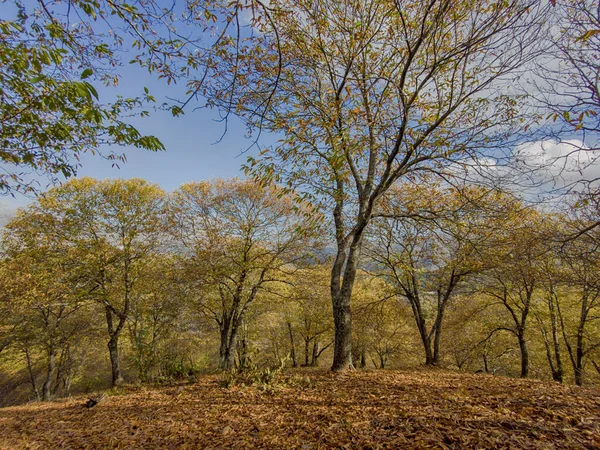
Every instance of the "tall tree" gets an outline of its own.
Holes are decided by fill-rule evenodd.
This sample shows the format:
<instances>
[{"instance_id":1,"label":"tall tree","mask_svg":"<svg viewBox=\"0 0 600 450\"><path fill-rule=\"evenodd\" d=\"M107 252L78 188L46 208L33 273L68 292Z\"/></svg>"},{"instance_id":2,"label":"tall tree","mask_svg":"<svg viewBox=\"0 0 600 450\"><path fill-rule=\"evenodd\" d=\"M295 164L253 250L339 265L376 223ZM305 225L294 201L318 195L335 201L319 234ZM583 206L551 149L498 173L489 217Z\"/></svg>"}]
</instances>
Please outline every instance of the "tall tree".
<instances>
[{"instance_id":1,"label":"tall tree","mask_svg":"<svg viewBox=\"0 0 600 450\"><path fill-rule=\"evenodd\" d=\"M485 266L481 253L481 245L487 241L494 232L494 225L485 218L497 214L506 201L499 192L472 187L455 189L415 186L402 186L391 190L380 210L367 245L367 254L376 265L379 274L393 286L396 294L410 305L425 352L425 365L439 365L441 360L440 346L446 310L457 290L469 277L481 271Z\"/></svg>"},{"instance_id":2,"label":"tall tree","mask_svg":"<svg viewBox=\"0 0 600 450\"><path fill-rule=\"evenodd\" d=\"M73 374L68 364L67 354L88 325L89 312L84 281L77 260L82 256L78 249L73 248L58 236L45 233L47 228L53 228L55 218L35 213L35 207L20 212L6 226L2 244L4 260L0 272L0 283L4 292L7 317L12 322L11 339L19 342L26 351L27 363L30 368L40 349L45 368L41 390L37 388L35 377L31 377L32 387L41 400L51 400L62 383L67 391Z\"/></svg>"},{"instance_id":3,"label":"tall tree","mask_svg":"<svg viewBox=\"0 0 600 450\"><path fill-rule=\"evenodd\" d=\"M485 255L491 267L483 276L483 290L501 310L508 314L507 323L495 328L490 335L498 331L506 331L513 334L516 338L519 346L521 365L520 376L524 378L529 375L529 356L528 341L529 323L532 311L542 285L543 261L548 257L549 249L547 238L548 234L545 229L546 220L544 215L532 208L524 208L513 213L505 222L505 231L491 242Z\"/></svg>"},{"instance_id":4,"label":"tall tree","mask_svg":"<svg viewBox=\"0 0 600 450\"><path fill-rule=\"evenodd\" d=\"M50 190L39 198L38 202L32 208L38 214L54 218L54 226L46 228L45 233L81 250L82 256L78 264L84 275L89 296L101 305L105 314L108 337L108 348L111 362L112 382L115 386L123 381L119 352L119 340L130 315L133 303L137 301L136 287L143 267L159 247L164 226L163 205L165 194L159 187L140 179L98 181L91 178L73 179L64 185Z\"/></svg>"},{"instance_id":5,"label":"tall tree","mask_svg":"<svg viewBox=\"0 0 600 450\"><path fill-rule=\"evenodd\" d=\"M383 195L398 180L428 172L444 172L444 168L459 162L477 163L487 148L506 146L510 128L517 118L515 99L500 89L536 48L536 30L544 20L544 9L535 1L481 2L438 0L423 2L376 0L280 0L255 15L252 23L257 32L244 39L223 40L215 58L211 81L202 87L212 104L242 117L252 129L269 130L283 137L277 146L264 149L258 158L248 160L247 172L265 181L279 181L298 188L331 214L336 253L332 267L330 287L335 327L334 371L351 367L352 314L351 299L365 233Z\"/></svg>"},{"instance_id":6,"label":"tall tree","mask_svg":"<svg viewBox=\"0 0 600 450\"><path fill-rule=\"evenodd\" d=\"M174 232L185 246L184 256L188 261L189 279L195 285L199 305L203 313L217 322L220 332L220 367L227 370L233 367L237 341L245 317L249 309L261 294L271 286L285 280L287 274L294 269L294 265L302 262L312 251L311 241L314 237L314 220L309 209L304 209L302 204L294 204L293 198L275 187L265 188L251 181L229 180L185 184L173 194L171 201L171 215Z\"/></svg>"}]
</instances>

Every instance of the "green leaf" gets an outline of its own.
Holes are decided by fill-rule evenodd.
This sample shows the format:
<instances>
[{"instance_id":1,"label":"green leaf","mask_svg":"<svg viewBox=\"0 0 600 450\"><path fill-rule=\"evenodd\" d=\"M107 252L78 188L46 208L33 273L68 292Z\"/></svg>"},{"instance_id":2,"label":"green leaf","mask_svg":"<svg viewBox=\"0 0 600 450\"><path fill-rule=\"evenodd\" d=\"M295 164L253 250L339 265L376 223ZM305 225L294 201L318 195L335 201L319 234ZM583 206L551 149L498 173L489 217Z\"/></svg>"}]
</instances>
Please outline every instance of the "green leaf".
<instances>
[{"instance_id":1,"label":"green leaf","mask_svg":"<svg viewBox=\"0 0 600 450\"><path fill-rule=\"evenodd\" d=\"M82 73L81 75L81 79L85 79L89 77L93 74L93 70L91 68L86 68Z\"/></svg>"}]
</instances>

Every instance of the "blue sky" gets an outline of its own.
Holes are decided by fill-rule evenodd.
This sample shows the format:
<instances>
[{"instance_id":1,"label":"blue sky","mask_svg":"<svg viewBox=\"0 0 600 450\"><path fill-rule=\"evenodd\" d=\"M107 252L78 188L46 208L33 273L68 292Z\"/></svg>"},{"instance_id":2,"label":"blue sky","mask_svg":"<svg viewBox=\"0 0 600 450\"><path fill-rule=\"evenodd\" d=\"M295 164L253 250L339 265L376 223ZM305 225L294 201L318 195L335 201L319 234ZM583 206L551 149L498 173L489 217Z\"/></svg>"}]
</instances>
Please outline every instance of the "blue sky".
<instances>
[{"instance_id":1,"label":"blue sky","mask_svg":"<svg viewBox=\"0 0 600 450\"><path fill-rule=\"evenodd\" d=\"M128 160L117 169L112 162L91 154L83 155L78 175L99 178L126 178L139 177L158 184L167 191L171 191L186 182L213 178L244 177L240 169L249 154L257 152L256 147L245 153L253 142L245 137L245 127L234 117L230 118L225 136L218 142L225 129L225 124L219 121L218 111L202 109L194 110L200 104L191 101L187 106L183 115L174 118L169 111L150 110L150 117L126 119L143 134L156 135L166 147L166 152L151 152L134 148L113 147L115 153L124 153ZM173 103L166 97L184 99L185 85L169 85L139 66L126 63L116 70L121 79L118 88L105 88L98 82L91 81L99 92L101 103L113 102L118 94L128 97L142 96L147 86L159 105L165 102ZM17 194L13 197L0 195L0 222L1 216L31 202L31 198ZM0 15L5 19L15 17L16 11L14 2L0 2ZM126 41L120 55L125 62L133 58L135 53L129 49ZM273 142L273 138L263 133L260 143L264 145ZM36 0L24 0L28 8L37 8ZM47 185L46 177L32 177L38 179L42 187Z\"/></svg>"},{"instance_id":2,"label":"blue sky","mask_svg":"<svg viewBox=\"0 0 600 450\"><path fill-rule=\"evenodd\" d=\"M199 104L192 102L186 107L186 114L175 118L167 111L153 111L148 118L135 118L130 121L143 133L157 136L166 147L167 151L155 153L133 148L115 148L114 152L126 154L128 162L120 165L119 169L113 167L111 162L90 154L83 156L78 176L91 176L97 178L124 178L139 177L157 183L167 191L171 191L183 183L197 180L243 176L239 169L249 154L256 154L256 147L243 154L253 142L244 137L245 130L241 123L232 117L228 126L228 131L221 141L216 143L223 133L225 125L217 121L219 115L214 110L193 110ZM117 93L130 97L141 96L146 85L159 104L168 101L167 97L184 98L185 85L169 86L164 82L156 79L156 74L150 74L143 68L126 64L117 70L122 79L118 89L103 88L96 83L101 102L111 102ZM534 165L541 161L551 169L555 169L548 160L548 155L561 163L565 156L573 151L573 146L549 140L525 143L520 148L521 153L531 159ZM0 197L0 219L4 211L11 211L28 203L31 199L23 196L9 197ZM0 2L0 16L7 17L14 13L14 2ZM585 174L591 179L600 177L600 165L591 165ZM260 144L265 145L273 143L274 137L263 134ZM127 62L135 53L129 54L125 43L122 59ZM35 7L35 0L25 0L29 6ZM495 162L491 161L490 170L496 169ZM573 174L581 176L581 171L573 170ZM572 165L577 169L579 165L576 160ZM45 178L40 178L40 182L45 185ZM579 141L579 147L586 147Z\"/></svg>"},{"instance_id":3,"label":"blue sky","mask_svg":"<svg viewBox=\"0 0 600 450\"><path fill-rule=\"evenodd\" d=\"M81 160L82 167L78 171L78 176L89 176L97 178L123 178L140 177L158 184L169 192L185 182L214 178L243 177L240 168L250 153L256 153L256 147L246 152L253 141L245 137L245 127L234 117L230 118L227 131L222 140L217 142L225 130L225 124L218 121L219 117L217 111L204 109L193 110L198 104L193 101L186 107L185 114L174 118L169 111L150 110L150 117L134 117L128 120L137 127L140 132L157 136L167 148L165 152L153 152L129 147L114 147L115 153L124 153L128 160L117 169L112 162L91 154L85 154ZM127 65L119 70L122 79L117 90L97 86L101 102L109 102L119 93L125 96L142 96L145 85L149 90L156 97L157 105L167 101L167 97L181 97L184 86L169 86L145 70L136 66ZM17 194L15 198L8 196L0 197L0 209L12 209L28 204L32 199ZM260 141L262 144L274 140L263 133ZM46 179L39 177L40 183L46 185Z\"/></svg>"}]
</instances>

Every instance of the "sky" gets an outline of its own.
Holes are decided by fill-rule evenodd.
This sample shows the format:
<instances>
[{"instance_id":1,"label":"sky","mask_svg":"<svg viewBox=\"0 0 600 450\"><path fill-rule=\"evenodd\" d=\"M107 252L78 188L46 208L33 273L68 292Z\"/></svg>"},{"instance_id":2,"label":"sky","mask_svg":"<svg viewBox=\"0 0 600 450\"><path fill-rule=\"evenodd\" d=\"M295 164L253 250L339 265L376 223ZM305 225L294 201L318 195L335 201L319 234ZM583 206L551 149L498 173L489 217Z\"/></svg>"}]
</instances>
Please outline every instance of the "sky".
<instances>
[{"instance_id":1,"label":"sky","mask_svg":"<svg viewBox=\"0 0 600 450\"><path fill-rule=\"evenodd\" d=\"M193 110L198 104L193 101L186 107L184 116L174 117L167 111L151 111L150 117L130 119L142 134L152 134L159 138L166 148L164 152L152 152L139 149L118 147L113 149L117 153L124 152L128 160L117 169L112 162L90 154L84 154L77 176L89 176L97 178L126 178L139 177L158 184L167 191L172 191L185 182L215 178L244 177L240 169L248 156L256 154L256 148L248 149L252 143L245 135L245 127L233 117L229 121L227 132L219 142L225 130L225 124L218 121L218 113L214 110ZM118 89L108 89L96 84L102 102L110 102L118 92L127 97L141 96L146 86L156 98L158 103L170 102L167 97L184 98L185 86L170 86L138 66L126 64L119 69L121 81ZM572 146L560 144L554 141L539 141L525 144L518 150L532 165L543 164L552 166L551 175L558 170L549 159L558 158L572 151ZM32 202L31 198L16 194L15 198L8 196L0 197L0 223L3 216L11 214L17 208ZM589 160L585 175L589 179L600 175L600 166ZM267 145L275 141L275 137L263 134L260 144ZM573 169L568 177L577 176L581 177L585 174ZM0 12L9 6L0 2ZM43 187L46 183L46 178L39 178ZM129 60L125 54L123 60ZM496 167L492 161L491 168Z\"/></svg>"},{"instance_id":2,"label":"sky","mask_svg":"<svg viewBox=\"0 0 600 450\"><path fill-rule=\"evenodd\" d=\"M199 104L192 101L186 108L183 115L175 117L168 111L150 109L150 117L133 117L127 121L132 124L143 134L151 134L159 138L167 151L155 152L129 147L113 147L114 153L124 153L127 159L125 163L113 168L113 162L87 152L81 159L81 167L78 171L78 176L88 176L100 179L107 178L128 178L139 177L158 184L167 191L172 191L185 182L217 178L243 177L241 166L249 155L257 152L256 148L249 149L253 141L245 137L245 129L242 123L234 117L230 117L225 136L225 124L219 121L219 116L217 110L193 109ZM131 97L142 95L144 87L148 87L157 100L157 105L169 101L166 97L182 97L183 86L174 86L158 80L144 69L134 66L127 65L118 70L122 77L118 90L97 86L101 102L110 101L118 93ZM0 197L0 217L3 211L12 211L31 202L32 198L17 194L14 198L10 196ZM263 144L275 140L264 133L259 141ZM47 183L45 178L38 177L44 187Z\"/></svg>"},{"instance_id":3,"label":"sky","mask_svg":"<svg viewBox=\"0 0 600 450\"><path fill-rule=\"evenodd\" d=\"M115 168L112 162L90 153L83 154L77 176L88 176L100 179L109 178L128 178L139 177L158 184L167 191L172 191L183 183L214 178L244 177L241 166L249 155L256 155L257 147L251 148L252 140L245 137L245 128L239 120L232 116L229 121L225 135L225 124L220 122L217 110L194 109L198 104L193 101L185 108L185 114L174 118L169 111L150 110L150 117L135 117L128 119L141 133L156 135L166 147L166 151L155 152L129 147L114 147L115 153L124 153L128 161ZM138 66L126 65L118 70L122 78L118 89L97 86L101 102L110 101L119 93L125 96L142 96L144 87L148 87L157 100L157 105L170 101L168 97L183 98L184 86L169 86ZM567 154L574 149L569 143L559 144L553 141L538 141L525 144L516 150L534 166L538 164L549 165L551 159ZM18 209L32 202L31 198L16 193L14 197L8 196L0 197L0 226ZM582 173L576 170L570 172L568 178L575 176L590 179L600 176L600 165L588 161L589 167ZM267 145L276 141L273 136L262 134L260 145ZM39 177L40 182L44 187L47 183L45 178ZM493 161L490 170L495 170ZM580 140L577 145L584 147ZM555 168L549 172L559 170Z\"/></svg>"},{"instance_id":4,"label":"sky","mask_svg":"<svg viewBox=\"0 0 600 450\"><path fill-rule=\"evenodd\" d=\"M245 137L245 127L233 115L229 120L224 137L225 124L219 121L217 110L195 109L200 104L192 100L181 116L175 117L168 111L149 109L150 117L133 117L126 120L137 128L141 133L158 137L167 149L163 152L155 152L129 147L114 147L110 149L118 154L125 153L127 163L119 163L119 167L113 167L113 162L88 153L83 155L77 177L88 176L100 179L109 178L128 178L139 177L158 184L167 191L172 191L185 182L217 178L243 177L241 167L249 155L257 152L256 147L248 151L253 141ZM156 99L156 106L166 102L173 104L169 98L185 99L185 85L169 85L139 66L126 63L117 69L120 79L118 88L106 88L98 82L90 81L98 91L101 103L113 102L118 94L128 97L143 96L145 86ZM0 223L3 216L11 215L16 209L33 201L32 196L17 195L0 196ZM15 17L16 13L14 2L0 2L0 17L9 18ZM135 54L125 43L120 55L125 62L133 58ZM266 145L276 140L263 132L260 143ZM43 191L48 183L47 178L31 176L39 181ZM38 7L36 0L24 0L29 9Z\"/></svg>"}]
</instances>

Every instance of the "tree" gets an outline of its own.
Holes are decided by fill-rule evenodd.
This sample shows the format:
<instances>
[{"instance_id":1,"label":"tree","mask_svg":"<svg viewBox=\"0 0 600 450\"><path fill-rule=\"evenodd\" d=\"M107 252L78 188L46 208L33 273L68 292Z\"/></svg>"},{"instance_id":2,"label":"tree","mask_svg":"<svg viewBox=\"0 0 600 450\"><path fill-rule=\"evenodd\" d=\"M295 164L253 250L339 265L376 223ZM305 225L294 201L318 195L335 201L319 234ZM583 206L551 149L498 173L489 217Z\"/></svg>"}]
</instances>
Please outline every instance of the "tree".
<instances>
[{"instance_id":1,"label":"tree","mask_svg":"<svg viewBox=\"0 0 600 450\"><path fill-rule=\"evenodd\" d=\"M375 222L367 246L367 254L377 267L376 271L394 288L395 294L410 305L425 352L425 365L439 365L441 361L440 344L446 311L455 293L469 277L483 271L485 264L481 257L481 245L488 241L495 229L485 217L498 213L504 200L498 192L474 187L466 187L462 189L445 189L436 187L402 186L391 190L382 205L379 218Z\"/></svg>"},{"instance_id":2,"label":"tree","mask_svg":"<svg viewBox=\"0 0 600 450\"><path fill-rule=\"evenodd\" d=\"M98 181L91 178L73 179L64 185L50 190L40 197L32 209L35 213L52 219L55 225L44 230L52 238L79 249L81 257L77 262L81 271L89 297L101 305L106 319L113 386L123 381L119 352L119 339L129 319L133 305L139 300L137 288L141 271L158 249L164 228L163 203L166 195L159 187L140 179Z\"/></svg>"},{"instance_id":3,"label":"tree","mask_svg":"<svg viewBox=\"0 0 600 450\"><path fill-rule=\"evenodd\" d=\"M505 146L517 113L515 98L495 90L531 56L523 49L536 49L536 30L543 23L545 11L535 1L471 2L436 0L425 2L376 0L356 1L284 0L272 3L262 16L258 11L253 23L258 32L244 39L223 40L215 57L211 80L202 87L211 104L243 117L251 129L268 130L283 136L278 146L264 149L258 157L249 159L246 172L266 182L277 181L299 189L332 216L336 253L332 267L330 287L335 327L334 371L351 367L352 314L351 299L365 234L380 201L391 186L399 180L430 172L440 173L457 162L478 162L486 148Z\"/></svg>"},{"instance_id":4,"label":"tree","mask_svg":"<svg viewBox=\"0 0 600 450\"><path fill-rule=\"evenodd\" d=\"M508 321L510 325L503 325L493 329L489 337L499 331L506 331L513 334L517 339L520 351L521 367L520 376L525 379L529 373L528 327L530 315L537 299L537 294L542 284L543 261L548 257L549 249L545 237L549 236L545 228L546 223L544 215L531 208L525 208L521 210L516 210L505 222L506 232L502 235L497 237L485 255L492 268L484 273L483 291L501 308L508 314Z\"/></svg>"},{"instance_id":5,"label":"tree","mask_svg":"<svg viewBox=\"0 0 600 450\"><path fill-rule=\"evenodd\" d=\"M332 345L331 336L332 327L327 288L328 268L324 265L317 265L313 267L304 268L296 271L291 280L292 284L289 301L291 310L288 323L290 336L290 344L293 345L293 330L299 334L304 344L304 366L317 367L319 358L323 352Z\"/></svg>"},{"instance_id":6,"label":"tree","mask_svg":"<svg viewBox=\"0 0 600 450\"><path fill-rule=\"evenodd\" d=\"M194 74L198 75L196 82L186 94L187 100L175 105L162 105L176 116L181 114L190 100L205 92L204 83L213 67L213 55L219 53L221 45L233 38L242 39L244 32L240 23L246 13L267 12L266 4L259 0L247 0L169 3L152 0L134 4L119 0L72 0L65 2L58 0L40 0L36 2L8 1L3 11L5 19L0 21L0 118L0 160L5 164L5 172L0 177L0 192L37 191L36 186L26 176L32 171L49 177L52 182L75 175L80 155L86 152L99 153L118 162L125 161L125 156L100 148L103 144L139 147L153 151L165 149L159 140L152 136L144 136L124 120L124 116L137 113L141 116L147 116L149 111L137 109L156 100L145 87L141 97L118 98L110 103L100 103L94 82L109 87L118 85L121 76L115 69L128 64L138 65L170 84Z\"/></svg>"},{"instance_id":7,"label":"tree","mask_svg":"<svg viewBox=\"0 0 600 450\"><path fill-rule=\"evenodd\" d=\"M77 261L81 254L56 236L46 234L45 229L53 227L54 218L38 214L32 208L21 212L6 225L2 246L4 255L0 280L13 326L11 332L12 337L24 350L29 368L32 387L39 400L51 400L61 386L67 395L74 375L70 352L88 324L88 318L82 312L86 311L86 293ZM36 348L41 351L45 367L42 386L38 388L32 365Z\"/></svg>"},{"instance_id":8,"label":"tree","mask_svg":"<svg viewBox=\"0 0 600 450\"><path fill-rule=\"evenodd\" d=\"M134 294L138 300L132 305L130 317L127 323L128 334L132 345L133 360L137 370L139 379L144 382L152 380L162 359L167 359L164 348L169 343L169 339L183 329L185 322L182 317L186 304L185 299L184 280L181 280L181 266L175 259L174 255L159 255L152 256L139 272L139 280L136 284Z\"/></svg>"},{"instance_id":9,"label":"tree","mask_svg":"<svg viewBox=\"0 0 600 450\"><path fill-rule=\"evenodd\" d=\"M217 180L213 182L188 183L180 187L171 197L171 217L174 233L185 246L184 256L188 263L188 279L195 288L197 302L203 313L218 323L220 334L220 369L229 369L233 367L237 341L245 317L249 309L262 293L269 290L270 286L285 281L287 274L310 255L315 228L311 210L300 204L294 204L293 198L275 187L265 188L250 181L228 180Z\"/></svg>"},{"instance_id":10,"label":"tree","mask_svg":"<svg viewBox=\"0 0 600 450\"><path fill-rule=\"evenodd\" d=\"M392 358L399 356L401 350L406 350L407 344L410 340L406 338L409 331L406 309L396 302L391 288L386 282L370 273L360 271L357 278L357 282L354 294L354 308L357 313L354 323L353 358L359 368L365 368L369 358L375 367L382 369L386 368Z\"/></svg>"},{"instance_id":11,"label":"tree","mask_svg":"<svg viewBox=\"0 0 600 450\"><path fill-rule=\"evenodd\" d=\"M600 86L598 86L597 74L600 67L598 60L600 53L600 13L595 2L587 0L559 0L554 6L552 14L553 22L560 26L551 37L550 57L556 62L538 73L543 82L538 85L543 106L551 113L550 118L557 124L563 127L560 131L564 133L581 133L582 141L593 146L589 150L594 150L598 143L595 135L600 129L599 115L600 111Z\"/></svg>"},{"instance_id":12,"label":"tree","mask_svg":"<svg viewBox=\"0 0 600 450\"><path fill-rule=\"evenodd\" d=\"M600 11L596 2L589 0L554 0L548 28L548 45L544 55L538 60L532 85L526 86L536 106L538 131L535 135L540 139L541 149L534 163L539 163L539 158L554 180L555 193L578 195L581 202L598 202L598 177L595 168L598 160L600 121L600 85L597 78L600 68ZM566 238L573 239L599 225L597 216L586 228L575 230Z\"/></svg>"},{"instance_id":13,"label":"tree","mask_svg":"<svg viewBox=\"0 0 600 450\"><path fill-rule=\"evenodd\" d=\"M30 11L18 1L16 19L0 21L0 158L4 165L3 172L0 176L0 193L6 194L15 191L31 192L38 189L27 177L29 171L48 176L53 183L60 177L68 178L76 174L80 156L86 152L96 153L102 145L134 146L154 151L165 149L155 136L144 136L136 128L124 121L123 116L153 99L149 94L142 98L121 98L111 104L100 104L98 93L89 80L96 71L100 77L111 63L112 51L106 43L101 42L82 25L69 26L69 19L64 24L51 15L43 1L41 10ZM89 9L82 17L88 17L95 8L91 2L69 2L69 7ZM123 161L125 156L110 152L104 156L119 161Z\"/></svg>"},{"instance_id":14,"label":"tree","mask_svg":"<svg viewBox=\"0 0 600 450\"><path fill-rule=\"evenodd\" d=\"M566 285L562 300L556 304L557 313L568 354L573 368L576 385L582 385L583 381L585 359L596 349L600 347L600 337L592 325L599 319L595 313L600 307L600 280L598 269L598 230L594 229L569 242L562 246L560 255L563 266L563 281ZM568 224L570 228L580 229L589 227L590 223L583 210L576 210L573 220ZM569 308L575 314L568 314ZM569 320L572 316L576 320Z\"/></svg>"},{"instance_id":15,"label":"tree","mask_svg":"<svg viewBox=\"0 0 600 450\"><path fill-rule=\"evenodd\" d=\"M543 267L541 281L543 292L542 297L542 301L548 309L545 311L534 311L540 330L542 334L546 351L546 355L552 375L553 380L562 383L564 377L564 373L559 335L560 330L559 321L559 317L561 296L564 294L563 283L563 271L556 266L563 265L557 256L556 248L552 248L552 253L548 254L546 259L541 263Z\"/></svg>"}]
</instances>

